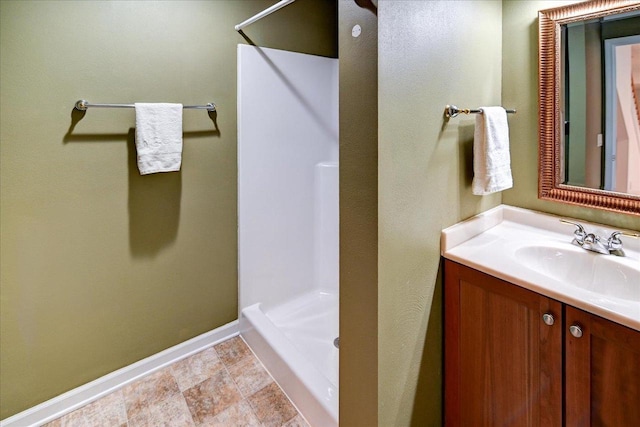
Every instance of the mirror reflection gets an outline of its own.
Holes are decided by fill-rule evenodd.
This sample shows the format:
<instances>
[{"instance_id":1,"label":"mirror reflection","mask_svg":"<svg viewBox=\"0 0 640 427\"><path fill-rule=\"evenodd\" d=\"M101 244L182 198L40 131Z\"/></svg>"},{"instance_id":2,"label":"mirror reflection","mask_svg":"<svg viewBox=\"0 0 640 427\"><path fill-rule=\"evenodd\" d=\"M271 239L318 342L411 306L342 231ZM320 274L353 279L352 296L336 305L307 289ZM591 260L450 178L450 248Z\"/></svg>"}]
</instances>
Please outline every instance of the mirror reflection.
<instances>
[{"instance_id":1,"label":"mirror reflection","mask_svg":"<svg viewBox=\"0 0 640 427\"><path fill-rule=\"evenodd\" d=\"M640 10L626 14L611 15L589 20L573 22L561 25L560 61L562 84L560 92L561 118L561 175L563 184L635 195L640 195Z\"/></svg>"}]
</instances>

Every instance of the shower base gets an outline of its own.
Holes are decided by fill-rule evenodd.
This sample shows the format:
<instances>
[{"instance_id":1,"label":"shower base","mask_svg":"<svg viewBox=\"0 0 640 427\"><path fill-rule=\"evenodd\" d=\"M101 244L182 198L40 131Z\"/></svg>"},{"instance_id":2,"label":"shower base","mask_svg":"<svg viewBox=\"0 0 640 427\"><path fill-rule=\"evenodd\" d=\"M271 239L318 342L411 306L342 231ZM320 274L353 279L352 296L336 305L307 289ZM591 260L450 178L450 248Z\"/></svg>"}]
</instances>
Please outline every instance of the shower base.
<instances>
[{"instance_id":1,"label":"shower base","mask_svg":"<svg viewBox=\"0 0 640 427\"><path fill-rule=\"evenodd\" d=\"M338 414L338 350L333 343L338 334L338 294L326 292L313 291L281 304L267 309L261 304L255 304L243 309L240 321L241 335L303 415L314 426L337 426Z\"/></svg>"}]
</instances>

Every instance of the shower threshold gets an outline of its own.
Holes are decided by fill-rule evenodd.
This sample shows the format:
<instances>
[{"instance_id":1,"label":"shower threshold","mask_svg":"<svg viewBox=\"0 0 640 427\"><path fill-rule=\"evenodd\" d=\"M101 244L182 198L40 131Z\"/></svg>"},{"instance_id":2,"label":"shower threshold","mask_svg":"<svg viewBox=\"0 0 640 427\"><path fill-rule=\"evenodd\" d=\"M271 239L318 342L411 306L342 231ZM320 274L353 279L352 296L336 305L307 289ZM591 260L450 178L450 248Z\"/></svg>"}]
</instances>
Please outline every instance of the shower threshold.
<instances>
[{"instance_id":1,"label":"shower threshold","mask_svg":"<svg viewBox=\"0 0 640 427\"><path fill-rule=\"evenodd\" d=\"M262 304L255 304L242 310L240 324L242 336L284 391L312 425L325 426L337 426L338 414L338 350L334 345L334 340L338 334L338 295L326 292L313 291L266 310Z\"/></svg>"}]
</instances>

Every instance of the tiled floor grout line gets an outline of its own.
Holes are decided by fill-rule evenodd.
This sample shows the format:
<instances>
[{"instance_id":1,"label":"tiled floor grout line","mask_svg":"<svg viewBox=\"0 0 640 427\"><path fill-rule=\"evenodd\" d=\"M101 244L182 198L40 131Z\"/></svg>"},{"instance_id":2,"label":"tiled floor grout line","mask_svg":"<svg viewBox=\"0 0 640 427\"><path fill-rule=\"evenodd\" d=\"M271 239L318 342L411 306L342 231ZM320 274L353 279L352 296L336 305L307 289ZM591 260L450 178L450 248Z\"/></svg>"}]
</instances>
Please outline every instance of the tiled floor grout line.
<instances>
[{"instance_id":1,"label":"tiled floor grout line","mask_svg":"<svg viewBox=\"0 0 640 427\"><path fill-rule=\"evenodd\" d=\"M258 357L250 346L246 342L242 336L238 335L238 336L245 344L249 349L254 357L258 362L267 374L271 379L273 383L277 384L281 388L280 386ZM303 418L305 422L310 425L306 419L302 414L297 407L285 392L282 390L283 393L289 402L296 410L299 416ZM250 405L254 411L253 405L249 402ZM287 423L291 421L291 419L287 421ZM263 388L267 386L261 387ZM292 419L296 417L294 416ZM235 383L235 378L234 381Z\"/></svg>"},{"instance_id":2,"label":"tiled floor grout line","mask_svg":"<svg viewBox=\"0 0 640 427\"><path fill-rule=\"evenodd\" d=\"M226 341L212 345L197 353L174 362L135 381L94 402L88 404L45 425L47 427L100 427L111 425L118 427L136 427L142 425L203 426L212 424L228 427L247 425L266 427L283 426L310 426L242 337L236 336Z\"/></svg>"},{"instance_id":3,"label":"tiled floor grout line","mask_svg":"<svg viewBox=\"0 0 640 427\"><path fill-rule=\"evenodd\" d=\"M265 385L259 389L254 391L251 395L246 395L240 388L236 380L233 376L229 370L232 366L236 366L244 361L238 361L232 365L228 365L223 362L223 366L227 373L234 383L239 392L243 396L243 400L245 400L251 409L257 420L259 420L258 414L256 413L256 409L249 399L250 396L254 394L268 386L269 385ZM252 356L257 360L260 365L271 379L271 382L277 384L277 382L266 368L262 362L257 356L253 350L239 334L237 338L240 338L251 352ZM283 393L291 405L295 407L300 417L302 416L298 409L293 403L283 390ZM295 416L285 422L289 423ZM214 347L216 354L220 355ZM260 422L263 427L265 423Z\"/></svg>"},{"instance_id":4,"label":"tiled floor grout line","mask_svg":"<svg viewBox=\"0 0 640 427\"><path fill-rule=\"evenodd\" d=\"M216 347L216 345L211 345L213 346L206 348L212 348L220 361L222 368L233 383L235 388L239 394L242 398L242 401L246 401L250 408L255 418L259 421L261 426L263 426L263 424L259 419L254 409L250 403L247 398L238 385L238 383L229 370L229 367L241 363L238 361L232 365L228 365L224 362L223 358L220 353ZM192 413L192 417L194 420L194 425L197 427L201 425L196 419ZM193 386L195 387L208 379L206 379ZM230 407L222 411L221 412L225 411L230 410ZM182 393L184 396L185 389ZM240 337L239 335L236 337Z\"/></svg>"},{"instance_id":5,"label":"tiled floor grout line","mask_svg":"<svg viewBox=\"0 0 640 427\"><path fill-rule=\"evenodd\" d=\"M229 377L233 382L240 395L242 396L244 401L246 401L255 417L260 423L261 427L265 425L260 420L257 413L255 409L251 403L248 398L250 396L245 396L245 395L240 388L236 380L233 376L229 370L229 366L221 360L218 350L213 346L216 353L220 359L223 367ZM239 338L248 346L242 337L238 335ZM255 358L255 355L249 346L249 348L254 356ZM237 362L233 365L236 365L241 362Z\"/></svg>"}]
</instances>

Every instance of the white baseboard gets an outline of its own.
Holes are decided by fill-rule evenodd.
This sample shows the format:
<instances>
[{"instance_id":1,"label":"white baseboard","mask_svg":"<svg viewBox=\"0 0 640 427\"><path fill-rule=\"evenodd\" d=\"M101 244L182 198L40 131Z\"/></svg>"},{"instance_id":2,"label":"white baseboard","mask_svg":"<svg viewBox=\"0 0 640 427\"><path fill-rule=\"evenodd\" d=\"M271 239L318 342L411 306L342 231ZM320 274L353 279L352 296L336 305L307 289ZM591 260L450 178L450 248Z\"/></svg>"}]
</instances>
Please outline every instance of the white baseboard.
<instances>
[{"instance_id":1,"label":"white baseboard","mask_svg":"<svg viewBox=\"0 0 640 427\"><path fill-rule=\"evenodd\" d=\"M239 331L238 320L232 322L210 331L106 375L10 417L0 421L0 427L24 427L38 426L56 419L83 406L109 394L126 385L140 378L234 336L238 335Z\"/></svg>"}]
</instances>

